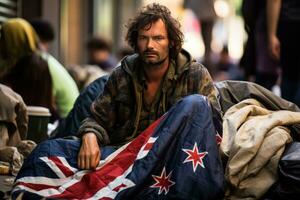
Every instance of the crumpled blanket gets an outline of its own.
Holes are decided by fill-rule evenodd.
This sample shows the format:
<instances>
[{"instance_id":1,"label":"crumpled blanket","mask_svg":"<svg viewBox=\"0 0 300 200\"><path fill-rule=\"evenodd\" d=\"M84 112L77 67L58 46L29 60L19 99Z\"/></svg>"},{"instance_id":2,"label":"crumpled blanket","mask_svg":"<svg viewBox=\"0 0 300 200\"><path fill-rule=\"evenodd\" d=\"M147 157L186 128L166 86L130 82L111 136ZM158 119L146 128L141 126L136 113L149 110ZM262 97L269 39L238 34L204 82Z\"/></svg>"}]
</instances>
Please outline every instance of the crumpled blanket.
<instances>
[{"instance_id":1,"label":"crumpled blanket","mask_svg":"<svg viewBox=\"0 0 300 200\"><path fill-rule=\"evenodd\" d=\"M24 139L26 139L28 127L28 119L26 106L21 96L16 93L8 87L4 85L0 84L0 131L1 129L0 136L0 148L6 146L15 146L19 142Z\"/></svg>"},{"instance_id":2,"label":"crumpled blanket","mask_svg":"<svg viewBox=\"0 0 300 200\"><path fill-rule=\"evenodd\" d=\"M32 150L36 145L33 141L25 140L27 135L28 126L28 122L27 109L25 104L21 96L16 93L8 87L4 85L0 84L0 160L5 162L10 163L12 175L16 175L19 170L22 164L25 156L26 158Z\"/></svg>"},{"instance_id":3,"label":"crumpled blanket","mask_svg":"<svg viewBox=\"0 0 300 200\"><path fill-rule=\"evenodd\" d=\"M16 176L20 169L24 161L24 160L36 146L36 143L30 140L22 140L24 141L20 141L16 146L17 147L12 146L8 146L6 147L0 148L0 161L6 162L10 164L10 170L12 174L12 175Z\"/></svg>"},{"instance_id":4,"label":"crumpled blanket","mask_svg":"<svg viewBox=\"0 0 300 200\"><path fill-rule=\"evenodd\" d=\"M292 141L289 130L287 126L300 123L300 113L285 110L275 111L266 110L261 103L254 99L247 99L231 107L225 114L223 120L223 138L220 147L221 155L228 159L225 171L225 176L228 186L226 190L225 199L259 199L277 179L277 173L278 163L287 143Z\"/></svg>"}]
</instances>

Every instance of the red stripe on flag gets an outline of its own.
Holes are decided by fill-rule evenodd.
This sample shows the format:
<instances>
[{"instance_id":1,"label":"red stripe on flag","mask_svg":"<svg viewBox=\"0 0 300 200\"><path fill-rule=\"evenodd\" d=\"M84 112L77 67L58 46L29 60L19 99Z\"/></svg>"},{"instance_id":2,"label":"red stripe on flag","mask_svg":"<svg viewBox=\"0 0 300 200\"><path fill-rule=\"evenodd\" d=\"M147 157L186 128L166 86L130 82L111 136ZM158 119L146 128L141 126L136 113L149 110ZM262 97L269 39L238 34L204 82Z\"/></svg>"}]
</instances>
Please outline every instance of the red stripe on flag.
<instances>
[{"instance_id":1,"label":"red stripe on flag","mask_svg":"<svg viewBox=\"0 0 300 200\"><path fill-rule=\"evenodd\" d=\"M74 175L74 172L64 165L58 157L54 156L52 156L47 158L50 158L48 159L54 162L59 169L63 172L66 177L68 177Z\"/></svg>"},{"instance_id":2,"label":"red stripe on flag","mask_svg":"<svg viewBox=\"0 0 300 200\"><path fill-rule=\"evenodd\" d=\"M19 182L15 185L17 186L18 185L22 185L32 189L36 191L38 191L46 189L57 189L61 186L54 186L38 183L29 183Z\"/></svg>"},{"instance_id":3,"label":"red stripe on flag","mask_svg":"<svg viewBox=\"0 0 300 200\"><path fill-rule=\"evenodd\" d=\"M133 163L136 159L137 155L141 148L149 139L158 125L162 120L165 117L163 116L157 120L153 123L134 140L122 151L117 155L109 162L106 164L99 170L91 172L83 176L80 182L78 182L71 186L66 189L62 194L52 196L50 197L57 198L71 198L84 199L92 197L97 191L106 186L111 182L124 173Z\"/></svg>"}]
</instances>

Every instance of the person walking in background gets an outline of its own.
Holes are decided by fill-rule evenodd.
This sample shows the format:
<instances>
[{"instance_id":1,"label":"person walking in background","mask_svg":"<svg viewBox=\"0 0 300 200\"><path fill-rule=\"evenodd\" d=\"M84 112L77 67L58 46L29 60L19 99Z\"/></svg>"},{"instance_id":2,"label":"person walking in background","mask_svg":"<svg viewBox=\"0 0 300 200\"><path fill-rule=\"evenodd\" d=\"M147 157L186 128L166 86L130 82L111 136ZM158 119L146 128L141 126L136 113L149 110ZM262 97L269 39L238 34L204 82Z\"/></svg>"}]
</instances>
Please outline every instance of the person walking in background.
<instances>
[{"instance_id":1,"label":"person walking in background","mask_svg":"<svg viewBox=\"0 0 300 200\"><path fill-rule=\"evenodd\" d=\"M244 51L239 63L240 68L243 70L244 78L244 80L254 82L255 80L256 68L255 37L255 26L257 17L257 13L256 10L258 6L257 3L259 2L255 0L243 0L242 3L241 11L242 17L244 21L244 27L247 34L247 40L244 46Z\"/></svg>"},{"instance_id":2,"label":"person walking in background","mask_svg":"<svg viewBox=\"0 0 300 200\"><path fill-rule=\"evenodd\" d=\"M238 67L233 61L229 54L227 45L225 45L219 55L218 61L216 64L216 73L214 79L215 82L226 80L241 80L242 78L242 74Z\"/></svg>"},{"instance_id":3,"label":"person walking in background","mask_svg":"<svg viewBox=\"0 0 300 200\"><path fill-rule=\"evenodd\" d=\"M253 0L253 4L257 5L256 6L255 10L253 10L256 14L254 29L255 51L255 58L256 56L255 63L256 70L255 77L255 82L260 85L270 90L277 84L280 77L280 72L279 63L275 58L271 57L268 51L267 33L266 10L266 0ZM254 1L257 1L256 4Z\"/></svg>"},{"instance_id":4,"label":"person walking in background","mask_svg":"<svg viewBox=\"0 0 300 200\"><path fill-rule=\"evenodd\" d=\"M280 72L279 63L275 58L271 57L268 51L267 33L266 10L266 0L243 0L242 5L242 14L245 24L245 29L247 33L248 37L247 41L245 46L243 55L240 61L240 66L244 71L244 79L250 81L255 82L260 85L270 90L276 85L277 85L280 79Z\"/></svg>"},{"instance_id":5,"label":"person walking in background","mask_svg":"<svg viewBox=\"0 0 300 200\"><path fill-rule=\"evenodd\" d=\"M204 65L208 68L209 72L213 74L215 70L212 65L211 56L212 51L211 47L212 37L212 33L213 29L217 16L214 9L214 4L215 0L185 0L184 4L184 8L188 8L192 10L196 15L197 16L200 23L201 29L201 34L202 36L205 49L204 57L203 61Z\"/></svg>"},{"instance_id":6,"label":"person walking in background","mask_svg":"<svg viewBox=\"0 0 300 200\"><path fill-rule=\"evenodd\" d=\"M50 44L55 38L55 32L53 27L51 23L45 20L41 19L33 19L35 20L30 20L29 22L35 30L38 35L40 40L39 45L39 49L41 49L43 51L49 52Z\"/></svg>"},{"instance_id":7,"label":"person walking in background","mask_svg":"<svg viewBox=\"0 0 300 200\"><path fill-rule=\"evenodd\" d=\"M95 65L99 67L103 70L106 71L110 71L116 66L118 62L116 58L112 55L111 51L112 49L111 45L109 41L102 37L94 37L89 39L87 43L88 57L88 64L91 65Z\"/></svg>"},{"instance_id":8,"label":"person walking in background","mask_svg":"<svg viewBox=\"0 0 300 200\"><path fill-rule=\"evenodd\" d=\"M53 57L49 53L42 51L38 49L39 40L38 36L33 28L26 20L19 18L14 18L16 19L11 19L3 23L1 27L0 46L0 81L3 76L11 71L16 65L20 60L26 56L32 55L36 53L41 55L48 65L52 81L53 87L53 94L57 107L58 113L60 117L65 117L72 108L75 101L79 93L78 89L74 81L63 66Z\"/></svg>"},{"instance_id":9,"label":"person walking in background","mask_svg":"<svg viewBox=\"0 0 300 200\"><path fill-rule=\"evenodd\" d=\"M300 106L300 58L299 54L297 50L300 43L300 1L296 0L267 0L267 17L268 33L269 51L273 58L279 60L281 65L282 76L281 89L281 93L282 97Z\"/></svg>"},{"instance_id":10,"label":"person walking in background","mask_svg":"<svg viewBox=\"0 0 300 200\"><path fill-rule=\"evenodd\" d=\"M81 91L85 88L92 82L98 78L102 76L107 75L115 68L118 62L116 57L112 53L112 47L109 41L102 37L91 37L86 44L87 48L88 63L84 65L74 65L68 69L68 71L75 81L80 91Z\"/></svg>"}]
</instances>

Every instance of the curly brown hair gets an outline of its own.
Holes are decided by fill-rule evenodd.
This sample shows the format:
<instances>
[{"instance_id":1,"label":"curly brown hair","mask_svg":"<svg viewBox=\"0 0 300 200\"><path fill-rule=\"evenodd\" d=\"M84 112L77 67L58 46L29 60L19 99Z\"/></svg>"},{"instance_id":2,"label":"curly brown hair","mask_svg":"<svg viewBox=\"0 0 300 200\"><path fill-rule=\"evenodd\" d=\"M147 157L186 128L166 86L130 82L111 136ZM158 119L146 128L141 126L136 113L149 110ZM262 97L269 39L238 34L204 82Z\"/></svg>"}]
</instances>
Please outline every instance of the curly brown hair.
<instances>
[{"instance_id":1,"label":"curly brown hair","mask_svg":"<svg viewBox=\"0 0 300 200\"><path fill-rule=\"evenodd\" d=\"M170 43L170 58L174 59L178 55L182 48L183 40L183 34L180 28L180 23L176 19L172 17L169 9L165 6L155 3L146 6L141 9L137 16L130 20L126 27L128 28L127 34L126 36L126 40L131 47L137 52L137 45L138 31L150 25L150 29L152 23L160 19L165 23L167 30L168 36Z\"/></svg>"}]
</instances>

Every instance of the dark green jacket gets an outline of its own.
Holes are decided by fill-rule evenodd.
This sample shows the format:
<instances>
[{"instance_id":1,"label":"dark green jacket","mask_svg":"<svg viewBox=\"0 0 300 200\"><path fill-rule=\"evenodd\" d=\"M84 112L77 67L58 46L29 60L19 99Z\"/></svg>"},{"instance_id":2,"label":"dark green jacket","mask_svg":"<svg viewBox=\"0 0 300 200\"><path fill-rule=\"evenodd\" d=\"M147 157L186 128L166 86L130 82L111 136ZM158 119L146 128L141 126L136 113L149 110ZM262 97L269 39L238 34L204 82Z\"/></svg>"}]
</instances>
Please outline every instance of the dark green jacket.
<instances>
[{"instance_id":1,"label":"dark green jacket","mask_svg":"<svg viewBox=\"0 0 300 200\"><path fill-rule=\"evenodd\" d=\"M89 132L95 132L101 145L120 145L132 140L139 134L138 130L140 121L140 116L143 104L142 99L144 87L143 82L139 76L139 72L143 66L142 66L137 54L126 57L121 61L121 65L114 70L109 78L103 92L91 105L91 111L94 118L88 118L84 120L79 130L79 135ZM213 84L213 82L206 68L192 59L189 53L183 50L178 56L176 61L172 60L170 65L173 65L168 72L162 85L160 98L158 102L156 119L165 113L169 109L179 100L183 97L192 94L201 94L208 97L214 108L220 109L216 97L217 92ZM141 129L147 128L149 124Z\"/></svg>"}]
</instances>

